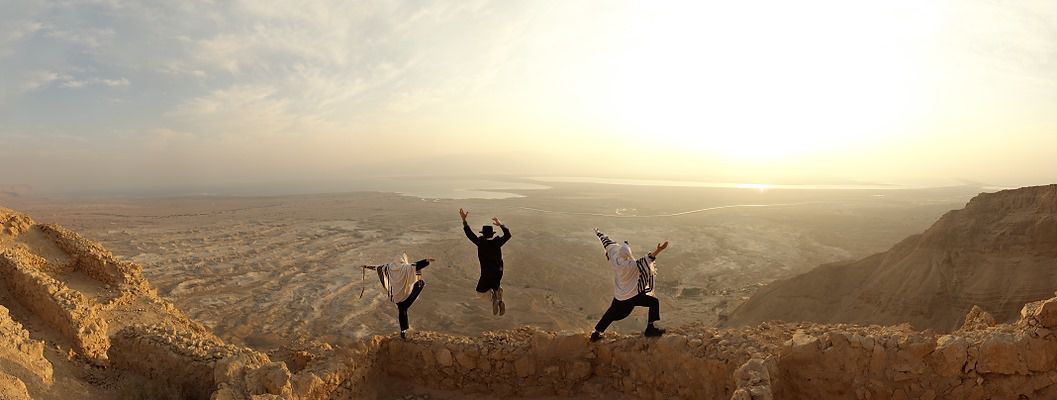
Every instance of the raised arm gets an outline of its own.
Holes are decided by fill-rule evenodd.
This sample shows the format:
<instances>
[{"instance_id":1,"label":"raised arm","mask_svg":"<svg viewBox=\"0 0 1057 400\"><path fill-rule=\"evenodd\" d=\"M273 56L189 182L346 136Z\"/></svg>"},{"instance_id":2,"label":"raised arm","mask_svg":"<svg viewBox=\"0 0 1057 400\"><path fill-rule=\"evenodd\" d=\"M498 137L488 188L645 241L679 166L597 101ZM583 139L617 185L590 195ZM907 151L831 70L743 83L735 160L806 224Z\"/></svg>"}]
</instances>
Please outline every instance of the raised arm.
<instances>
[{"instance_id":1,"label":"raised arm","mask_svg":"<svg viewBox=\"0 0 1057 400\"><path fill-rule=\"evenodd\" d=\"M601 242L601 243L604 249L605 248L614 243L609 237L600 231L596 228L595 227L594 232Z\"/></svg>"},{"instance_id":2,"label":"raised arm","mask_svg":"<svg viewBox=\"0 0 1057 400\"><path fill-rule=\"evenodd\" d=\"M666 242L660 243L658 244L656 248L652 252L648 253L648 257L652 259L656 259L656 257L668 247L668 241L664 241Z\"/></svg>"},{"instance_id":3,"label":"raised arm","mask_svg":"<svg viewBox=\"0 0 1057 400\"><path fill-rule=\"evenodd\" d=\"M499 246L503 245L511 238L511 234L509 229L505 225L501 223L497 217L493 217L493 224L499 226L503 233L503 236L497 239Z\"/></svg>"},{"instance_id":4,"label":"raised arm","mask_svg":"<svg viewBox=\"0 0 1057 400\"><path fill-rule=\"evenodd\" d=\"M477 236L469 226L467 220L468 212L461 208L459 210L460 216L462 220L464 232L468 239L476 245L479 243L479 239Z\"/></svg>"},{"instance_id":5,"label":"raised arm","mask_svg":"<svg viewBox=\"0 0 1057 400\"><path fill-rule=\"evenodd\" d=\"M469 226L468 224L464 219L463 224L463 229L465 234L469 240L475 244L479 244L479 239L477 236Z\"/></svg>"},{"instance_id":6,"label":"raised arm","mask_svg":"<svg viewBox=\"0 0 1057 400\"><path fill-rule=\"evenodd\" d=\"M416 262L414 264L416 271L419 271L427 266L432 262L437 260L433 258L426 258L428 259L423 259Z\"/></svg>"}]
</instances>

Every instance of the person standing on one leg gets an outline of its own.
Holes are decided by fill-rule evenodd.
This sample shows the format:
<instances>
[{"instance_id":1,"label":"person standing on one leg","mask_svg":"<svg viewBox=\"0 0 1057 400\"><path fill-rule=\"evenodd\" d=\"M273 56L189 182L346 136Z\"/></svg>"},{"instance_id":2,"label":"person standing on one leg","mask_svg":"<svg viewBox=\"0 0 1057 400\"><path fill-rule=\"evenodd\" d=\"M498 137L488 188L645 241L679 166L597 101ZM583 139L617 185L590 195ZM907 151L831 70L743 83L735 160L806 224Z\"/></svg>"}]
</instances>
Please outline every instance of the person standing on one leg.
<instances>
[{"instance_id":1,"label":"person standing on one leg","mask_svg":"<svg viewBox=\"0 0 1057 400\"><path fill-rule=\"evenodd\" d=\"M464 231L469 240L477 246L479 259L481 267L481 274L475 291L480 294L491 293L494 315L505 315L505 304L503 300L503 290L501 284L504 267L501 248L511 237L509 229L499 221L497 217L492 217L493 225L499 226L503 233L502 237L495 237L493 227L489 225L483 226L480 237L475 234L469 226L467 220L468 212L460 207L459 212L462 219Z\"/></svg>"},{"instance_id":2,"label":"person standing on one leg","mask_svg":"<svg viewBox=\"0 0 1057 400\"><path fill-rule=\"evenodd\" d=\"M657 337L664 334L666 330L655 327L654 323L660 319L659 300L652 295L656 272L654 261L659 254L669 246L667 241L657 245L656 249L640 259L634 259L629 243L617 244L595 228L595 233L601 241L605 249L606 255L614 270L614 297L610 306L596 326L590 338L592 342L600 340L603 334L612 322L621 320L629 316L635 307L648 307L648 324L644 332L645 337Z\"/></svg>"},{"instance_id":3,"label":"person standing on one leg","mask_svg":"<svg viewBox=\"0 0 1057 400\"><path fill-rule=\"evenodd\" d=\"M408 262L407 255L404 254L392 263L377 266L367 265L362 267L377 271L384 292L387 296L397 307L401 338L406 338L407 330L409 329L408 310L415 301L423 289L425 284L421 277L421 270L436 260L432 258L423 259L412 264Z\"/></svg>"}]
</instances>

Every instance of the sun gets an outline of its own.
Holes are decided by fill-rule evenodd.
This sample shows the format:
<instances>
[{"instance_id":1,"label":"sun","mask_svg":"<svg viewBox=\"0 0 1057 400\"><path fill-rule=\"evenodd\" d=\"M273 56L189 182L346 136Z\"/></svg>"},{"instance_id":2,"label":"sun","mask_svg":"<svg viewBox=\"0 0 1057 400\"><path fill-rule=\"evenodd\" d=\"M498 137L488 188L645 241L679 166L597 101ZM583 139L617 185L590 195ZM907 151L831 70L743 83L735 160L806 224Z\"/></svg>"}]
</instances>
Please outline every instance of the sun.
<instances>
[{"instance_id":1,"label":"sun","mask_svg":"<svg viewBox=\"0 0 1057 400\"><path fill-rule=\"evenodd\" d=\"M841 10L831 2L820 8L789 6L782 17L759 15L747 5L699 3L667 9L651 8L625 28L622 46L605 55L604 70L594 72L599 76L585 81L585 90L594 90L595 115L606 123L606 129L620 132L632 139L666 142L673 149L740 161L778 161L861 146L897 131L904 124L915 95L914 49L885 36L893 15Z\"/></svg>"}]
</instances>

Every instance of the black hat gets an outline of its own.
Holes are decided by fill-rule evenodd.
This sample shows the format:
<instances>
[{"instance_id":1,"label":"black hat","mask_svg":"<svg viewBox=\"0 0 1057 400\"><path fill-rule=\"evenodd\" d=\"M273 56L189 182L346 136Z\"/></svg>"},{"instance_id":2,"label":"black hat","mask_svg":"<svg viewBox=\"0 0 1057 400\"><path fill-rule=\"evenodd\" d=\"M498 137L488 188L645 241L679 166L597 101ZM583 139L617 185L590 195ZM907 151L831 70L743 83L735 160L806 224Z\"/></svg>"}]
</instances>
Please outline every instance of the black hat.
<instances>
[{"instance_id":1,"label":"black hat","mask_svg":"<svg viewBox=\"0 0 1057 400\"><path fill-rule=\"evenodd\" d=\"M489 237L494 235L494 231L492 226L490 225L485 225L480 232L480 233L486 237Z\"/></svg>"}]
</instances>

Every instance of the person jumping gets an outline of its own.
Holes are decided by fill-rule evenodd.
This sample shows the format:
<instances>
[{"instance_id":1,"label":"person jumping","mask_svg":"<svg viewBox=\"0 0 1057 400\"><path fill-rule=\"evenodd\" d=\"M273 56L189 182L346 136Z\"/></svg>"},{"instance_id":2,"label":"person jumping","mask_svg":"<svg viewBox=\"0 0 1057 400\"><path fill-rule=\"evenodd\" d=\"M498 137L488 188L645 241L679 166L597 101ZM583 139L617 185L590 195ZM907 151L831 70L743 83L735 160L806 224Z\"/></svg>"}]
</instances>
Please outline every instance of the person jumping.
<instances>
[{"instance_id":1,"label":"person jumping","mask_svg":"<svg viewBox=\"0 0 1057 400\"><path fill-rule=\"evenodd\" d=\"M459 212L462 219L464 231L468 239L476 245L481 268L481 273L476 289L477 293L482 294L491 293L493 315L505 315L505 304L503 300L503 290L501 284L504 267L501 248L511 237L509 229L499 221L497 217L492 217L493 225L499 226L503 233L502 237L495 237L493 227L485 224L480 232L482 236L478 237L469 226L467 220L468 212L460 207Z\"/></svg>"},{"instance_id":2,"label":"person jumping","mask_svg":"<svg viewBox=\"0 0 1057 400\"><path fill-rule=\"evenodd\" d=\"M391 263L380 265L364 265L363 268L376 270L384 292L387 296L397 307L401 338L406 339L407 330L409 329L408 310L423 290L425 284L421 277L421 270L436 260L432 258L423 259L412 264L408 262L407 254L404 254Z\"/></svg>"},{"instance_id":3,"label":"person jumping","mask_svg":"<svg viewBox=\"0 0 1057 400\"><path fill-rule=\"evenodd\" d=\"M613 267L614 275L614 297L608 309L596 325L594 331L589 338L592 343L602 339L602 335L612 322L621 320L629 316L635 307L648 307L648 324L644 332L645 337L657 337L664 334L666 330L655 327L654 323L660 319L659 300L653 295L656 270L654 262L659 254L667 248L668 242L659 243L654 251L639 259L634 259L629 243L618 244L610 239L596 228L594 232L601 241L607 258Z\"/></svg>"}]
</instances>

